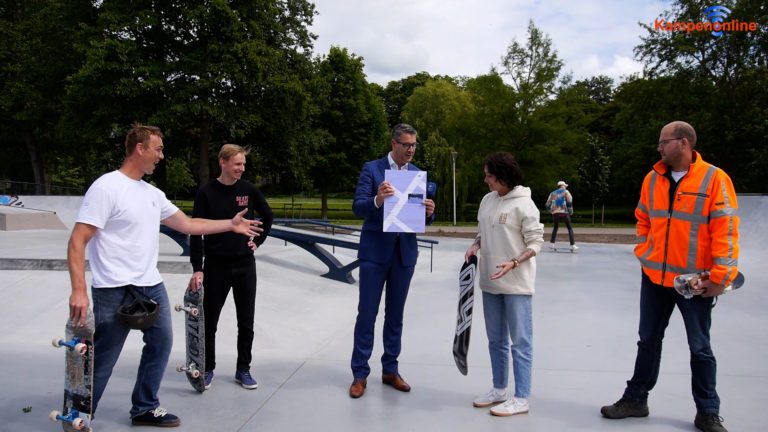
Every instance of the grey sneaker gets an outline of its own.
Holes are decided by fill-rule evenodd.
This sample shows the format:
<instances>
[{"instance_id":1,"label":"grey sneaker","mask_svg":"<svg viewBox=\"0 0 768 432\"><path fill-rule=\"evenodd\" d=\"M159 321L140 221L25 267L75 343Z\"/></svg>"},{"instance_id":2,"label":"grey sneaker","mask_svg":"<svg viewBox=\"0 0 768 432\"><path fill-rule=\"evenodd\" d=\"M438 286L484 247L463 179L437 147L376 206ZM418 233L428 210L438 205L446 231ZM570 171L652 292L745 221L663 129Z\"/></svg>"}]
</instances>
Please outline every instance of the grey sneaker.
<instances>
[{"instance_id":1,"label":"grey sneaker","mask_svg":"<svg viewBox=\"0 0 768 432\"><path fill-rule=\"evenodd\" d=\"M649 415L649 411L647 403L635 402L622 398L612 405L604 406L601 409L601 414L605 417L611 419L621 419L629 417L646 417Z\"/></svg>"},{"instance_id":2,"label":"grey sneaker","mask_svg":"<svg viewBox=\"0 0 768 432\"><path fill-rule=\"evenodd\" d=\"M722 424L723 418L716 414L697 413L694 421L694 425L700 430L704 432L727 432L727 430Z\"/></svg>"},{"instance_id":3,"label":"grey sneaker","mask_svg":"<svg viewBox=\"0 0 768 432\"><path fill-rule=\"evenodd\" d=\"M242 371L236 371L235 377L235 381L239 384L246 389L254 389L258 388L258 384L255 379L251 376L250 372L246 370Z\"/></svg>"},{"instance_id":4,"label":"grey sneaker","mask_svg":"<svg viewBox=\"0 0 768 432\"><path fill-rule=\"evenodd\" d=\"M490 409L490 413L491 415L504 417L528 413L529 411L529 403L527 399L513 397L505 402Z\"/></svg>"},{"instance_id":5,"label":"grey sneaker","mask_svg":"<svg viewBox=\"0 0 768 432\"><path fill-rule=\"evenodd\" d=\"M479 397L473 401L473 406L479 408L486 407L500 403L506 401L508 397L506 389L499 389L493 388L484 395Z\"/></svg>"}]
</instances>

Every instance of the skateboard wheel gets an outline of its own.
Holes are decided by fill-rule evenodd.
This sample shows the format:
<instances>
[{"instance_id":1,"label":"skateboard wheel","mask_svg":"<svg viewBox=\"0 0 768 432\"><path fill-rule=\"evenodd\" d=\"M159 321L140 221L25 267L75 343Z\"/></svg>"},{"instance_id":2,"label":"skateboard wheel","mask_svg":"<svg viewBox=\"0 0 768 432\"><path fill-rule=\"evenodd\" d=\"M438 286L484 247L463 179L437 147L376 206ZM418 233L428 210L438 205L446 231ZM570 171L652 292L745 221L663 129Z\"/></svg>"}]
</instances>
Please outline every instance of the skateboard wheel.
<instances>
[{"instance_id":1,"label":"skateboard wheel","mask_svg":"<svg viewBox=\"0 0 768 432\"><path fill-rule=\"evenodd\" d=\"M82 430L86 426L84 420L81 418L76 418L72 421L72 425L74 429L78 430Z\"/></svg>"},{"instance_id":2,"label":"skateboard wheel","mask_svg":"<svg viewBox=\"0 0 768 432\"><path fill-rule=\"evenodd\" d=\"M179 312L179 311L183 310L183 306L180 304L176 304L174 307L175 311Z\"/></svg>"},{"instance_id":3,"label":"skateboard wheel","mask_svg":"<svg viewBox=\"0 0 768 432\"><path fill-rule=\"evenodd\" d=\"M63 340L59 338L54 338L52 341L52 343L53 347L58 348L60 348L62 345L59 343Z\"/></svg>"},{"instance_id":4,"label":"skateboard wheel","mask_svg":"<svg viewBox=\"0 0 768 432\"><path fill-rule=\"evenodd\" d=\"M195 317L197 317L199 314L199 309L197 308L191 308L190 310L190 314Z\"/></svg>"},{"instance_id":5,"label":"skateboard wheel","mask_svg":"<svg viewBox=\"0 0 768 432\"><path fill-rule=\"evenodd\" d=\"M199 370L194 370L190 372L191 377L196 379L200 377L200 375L201 375Z\"/></svg>"},{"instance_id":6,"label":"skateboard wheel","mask_svg":"<svg viewBox=\"0 0 768 432\"><path fill-rule=\"evenodd\" d=\"M58 421L60 419L58 418L61 414L61 412L56 410L54 410L49 413L49 419L54 422Z\"/></svg>"},{"instance_id":7,"label":"skateboard wheel","mask_svg":"<svg viewBox=\"0 0 768 432\"><path fill-rule=\"evenodd\" d=\"M185 369L186 368L182 365L177 365L176 367L176 371L179 372L183 372Z\"/></svg>"},{"instance_id":8,"label":"skateboard wheel","mask_svg":"<svg viewBox=\"0 0 768 432\"><path fill-rule=\"evenodd\" d=\"M87 344L83 343L77 343L74 348L78 355L84 356L88 351L88 347Z\"/></svg>"}]
</instances>

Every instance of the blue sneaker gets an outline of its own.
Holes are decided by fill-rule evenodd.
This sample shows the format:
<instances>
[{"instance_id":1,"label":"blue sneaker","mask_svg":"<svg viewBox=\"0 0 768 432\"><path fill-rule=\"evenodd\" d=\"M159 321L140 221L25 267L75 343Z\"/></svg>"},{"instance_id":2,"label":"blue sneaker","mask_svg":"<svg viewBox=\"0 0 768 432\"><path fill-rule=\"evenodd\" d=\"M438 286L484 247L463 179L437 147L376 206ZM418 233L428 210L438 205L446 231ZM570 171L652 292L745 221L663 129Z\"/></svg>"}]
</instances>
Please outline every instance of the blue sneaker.
<instances>
[{"instance_id":1,"label":"blue sneaker","mask_svg":"<svg viewBox=\"0 0 768 432\"><path fill-rule=\"evenodd\" d=\"M211 371L206 371L205 374L205 384L204 388L207 390L208 389L212 386L212 381L214 377L214 373L211 369Z\"/></svg>"},{"instance_id":2,"label":"blue sneaker","mask_svg":"<svg viewBox=\"0 0 768 432\"><path fill-rule=\"evenodd\" d=\"M236 371L235 378L235 382L239 383L243 388L248 389L257 389L258 385L257 381L253 378L248 370L241 371Z\"/></svg>"}]
</instances>

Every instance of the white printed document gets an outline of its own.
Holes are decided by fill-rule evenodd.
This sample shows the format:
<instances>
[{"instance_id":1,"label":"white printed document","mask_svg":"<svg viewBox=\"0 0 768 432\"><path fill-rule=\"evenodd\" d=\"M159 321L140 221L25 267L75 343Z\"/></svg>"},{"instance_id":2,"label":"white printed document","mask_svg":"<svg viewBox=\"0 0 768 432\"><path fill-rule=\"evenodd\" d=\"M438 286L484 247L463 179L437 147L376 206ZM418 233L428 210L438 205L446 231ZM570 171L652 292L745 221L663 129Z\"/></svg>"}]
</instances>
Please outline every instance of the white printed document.
<instances>
[{"instance_id":1,"label":"white printed document","mask_svg":"<svg viewBox=\"0 0 768 432\"><path fill-rule=\"evenodd\" d=\"M383 232L425 233L426 209L424 203L426 195L427 171L397 170L385 170L385 178L394 188L396 193L384 199L384 207Z\"/></svg>"}]
</instances>

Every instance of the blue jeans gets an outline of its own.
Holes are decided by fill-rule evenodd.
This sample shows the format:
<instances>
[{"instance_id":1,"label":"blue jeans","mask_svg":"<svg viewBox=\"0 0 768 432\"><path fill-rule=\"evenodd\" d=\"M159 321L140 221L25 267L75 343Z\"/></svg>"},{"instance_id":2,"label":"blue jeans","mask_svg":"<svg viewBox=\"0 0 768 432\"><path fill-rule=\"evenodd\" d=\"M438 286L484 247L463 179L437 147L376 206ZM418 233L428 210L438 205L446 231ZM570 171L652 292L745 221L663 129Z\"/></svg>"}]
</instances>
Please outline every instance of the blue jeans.
<instances>
[{"instance_id":1,"label":"blue jeans","mask_svg":"<svg viewBox=\"0 0 768 432\"><path fill-rule=\"evenodd\" d=\"M483 291L483 303L485 323L492 369L493 383L494 388L501 389L507 387L509 375L509 354L511 348L515 386L515 398L529 398L531 385L533 348L532 309L532 295L492 294Z\"/></svg>"},{"instance_id":2,"label":"blue jeans","mask_svg":"<svg viewBox=\"0 0 768 432\"><path fill-rule=\"evenodd\" d=\"M142 330L144 345L132 397L131 418L140 415L159 406L158 391L167 365L173 342L169 301L164 283L149 287L133 287L139 292L143 293L157 302L160 308L157 320L152 327ZM116 311L120 305L134 300L124 287L116 288L92 288L94 315L96 326L94 341L94 381L93 408L94 414L100 398L103 394L130 330L116 319Z\"/></svg>"},{"instance_id":3,"label":"blue jeans","mask_svg":"<svg viewBox=\"0 0 768 432\"><path fill-rule=\"evenodd\" d=\"M716 360L710 346L711 311L713 306L714 299L695 296L689 300L680 295L673 289L655 284L643 273L641 287L639 337L637 357L633 377L628 381L624 394L624 398L642 403L647 402L648 394L654 387L658 379L664 334L675 306L680 310L686 330L690 356L690 364L692 375L692 392L698 413L718 414L720 402L716 389Z\"/></svg>"}]
</instances>

